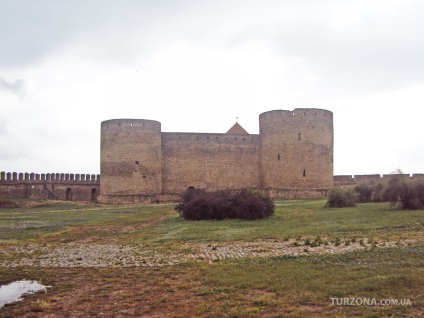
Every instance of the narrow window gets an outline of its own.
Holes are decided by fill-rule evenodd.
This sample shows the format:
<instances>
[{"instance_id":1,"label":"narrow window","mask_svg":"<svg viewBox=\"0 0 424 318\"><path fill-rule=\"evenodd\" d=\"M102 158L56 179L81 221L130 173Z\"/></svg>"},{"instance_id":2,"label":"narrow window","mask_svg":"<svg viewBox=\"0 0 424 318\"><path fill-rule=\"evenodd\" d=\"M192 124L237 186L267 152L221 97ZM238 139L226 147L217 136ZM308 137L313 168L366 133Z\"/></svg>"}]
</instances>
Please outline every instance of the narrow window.
<instances>
[{"instance_id":1,"label":"narrow window","mask_svg":"<svg viewBox=\"0 0 424 318\"><path fill-rule=\"evenodd\" d=\"M96 189L94 188L92 188L91 195L91 200L94 201L96 200L97 196Z\"/></svg>"},{"instance_id":2,"label":"narrow window","mask_svg":"<svg viewBox=\"0 0 424 318\"><path fill-rule=\"evenodd\" d=\"M301 133L298 133L298 140L301 140Z\"/></svg>"},{"instance_id":3,"label":"narrow window","mask_svg":"<svg viewBox=\"0 0 424 318\"><path fill-rule=\"evenodd\" d=\"M138 165L139 163L139 161L135 161L135 164Z\"/></svg>"},{"instance_id":4,"label":"narrow window","mask_svg":"<svg viewBox=\"0 0 424 318\"><path fill-rule=\"evenodd\" d=\"M72 201L72 190L71 188L67 188L66 193L66 201Z\"/></svg>"},{"instance_id":5,"label":"narrow window","mask_svg":"<svg viewBox=\"0 0 424 318\"><path fill-rule=\"evenodd\" d=\"M304 169L303 172L303 177L306 177L306 169Z\"/></svg>"},{"instance_id":6,"label":"narrow window","mask_svg":"<svg viewBox=\"0 0 424 318\"><path fill-rule=\"evenodd\" d=\"M277 157L278 159L279 161L280 159L280 155L279 153Z\"/></svg>"}]
</instances>

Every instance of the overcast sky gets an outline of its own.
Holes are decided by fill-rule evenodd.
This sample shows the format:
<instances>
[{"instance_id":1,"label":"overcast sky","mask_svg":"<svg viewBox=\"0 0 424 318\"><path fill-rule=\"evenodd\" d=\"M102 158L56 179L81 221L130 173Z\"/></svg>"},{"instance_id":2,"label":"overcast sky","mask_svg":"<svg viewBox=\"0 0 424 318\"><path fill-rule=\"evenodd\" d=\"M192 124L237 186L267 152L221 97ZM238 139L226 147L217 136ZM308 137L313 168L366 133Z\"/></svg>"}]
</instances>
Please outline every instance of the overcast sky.
<instances>
[{"instance_id":1,"label":"overcast sky","mask_svg":"<svg viewBox=\"0 0 424 318\"><path fill-rule=\"evenodd\" d=\"M258 133L258 114L273 109L324 108L334 112L334 174L385 174L399 168L408 173L423 173L424 151L423 124L424 106L424 0L358 0L353 1L329 0L188 0L144 0L0 0L0 171L25 172L99 173L100 123L104 120L118 118L139 118L156 120L162 122L162 131L225 133L236 120L250 133Z\"/></svg>"}]
</instances>

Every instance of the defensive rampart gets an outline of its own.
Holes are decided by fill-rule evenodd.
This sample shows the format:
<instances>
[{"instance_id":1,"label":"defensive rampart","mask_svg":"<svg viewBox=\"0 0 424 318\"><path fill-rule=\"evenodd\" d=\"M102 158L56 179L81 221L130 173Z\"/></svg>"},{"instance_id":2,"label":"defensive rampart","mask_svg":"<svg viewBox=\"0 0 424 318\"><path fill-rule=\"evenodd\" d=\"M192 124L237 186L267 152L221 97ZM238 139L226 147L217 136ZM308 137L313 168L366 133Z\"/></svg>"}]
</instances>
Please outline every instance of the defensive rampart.
<instances>
[{"instance_id":1,"label":"defensive rampart","mask_svg":"<svg viewBox=\"0 0 424 318\"><path fill-rule=\"evenodd\" d=\"M58 173L37 174L33 173L0 172L0 198L31 198L57 200L80 201L95 201L100 192L100 175L88 174Z\"/></svg>"},{"instance_id":2,"label":"defensive rampart","mask_svg":"<svg viewBox=\"0 0 424 318\"><path fill-rule=\"evenodd\" d=\"M0 198L33 198L51 200L86 201L96 201L100 191L100 175L89 174L56 173L38 174L32 173L0 172ZM184 175L189 172L182 172L181 176L174 173L174 179L164 179L165 194L153 196L146 196L144 201L154 201L158 199L162 201L175 200L180 193L179 188L194 185L200 188L208 186L205 182L203 167L214 160L209 158L199 165L200 173L196 177L184 180ZM333 177L335 186L353 186L361 184L384 184L394 178L400 177L398 174L372 174L368 175L337 175ZM271 189L266 192L273 197L288 198L317 197L326 197L329 189ZM195 143L203 138L210 139L218 137L222 143L234 143L236 137L232 136L230 141L225 134L188 134L170 133L164 139L191 139ZM235 154L239 151L250 153L253 158L257 156L255 139L255 135L250 135L250 141L247 136L242 136L240 142L245 141L244 147L236 147ZM254 175L246 175L246 183L240 184L225 180L224 185L229 189L240 189L246 187L245 184L253 188L258 188ZM424 182L424 174L405 174L403 175L408 180ZM167 156L164 157L165 172L168 166L177 164L171 161L167 163ZM169 146L165 153L175 150L171 145L167 145L168 141L164 141L165 149ZM125 199L131 201L136 201L140 198L135 194L132 198L129 194ZM227 163L231 170L236 164L237 160ZM246 171L254 171L244 165L237 165L241 167L245 167ZM246 172L236 170L235 174L242 174ZM191 150L186 153L189 158L192 154ZM195 151L202 151L194 144ZM212 148L216 147L219 143L213 145ZM222 176L224 181L227 176Z\"/></svg>"},{"instance_id":3,"label":"defensive rampart","mask_svg":"<svg viewBox=\"0 0 424 318\"><path fill-rule=\"evenodd\" d=\"M397 174L382 174L384 175L376 174L371 174L369 175L342 175L334 176L334 186L352 186L362 184L377 184L381 183L383 184L388 182L394 178L398 178L400 175L410 180L424 181L424 174L405 174L401 175Z\"/></svg>"}]
</instances>

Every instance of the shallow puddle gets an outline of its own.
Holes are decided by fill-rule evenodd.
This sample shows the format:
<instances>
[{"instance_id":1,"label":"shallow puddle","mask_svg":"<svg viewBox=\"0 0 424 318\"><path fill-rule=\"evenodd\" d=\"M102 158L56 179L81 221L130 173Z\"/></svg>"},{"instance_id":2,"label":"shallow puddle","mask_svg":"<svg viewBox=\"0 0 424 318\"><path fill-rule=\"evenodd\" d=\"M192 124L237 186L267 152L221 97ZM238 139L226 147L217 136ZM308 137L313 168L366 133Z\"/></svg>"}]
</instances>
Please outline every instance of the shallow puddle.
<instances>
[{"instance_id":1,"label":"shallow puddle","mask_svg":"<svg viewBox=\"0 0 424 318\"><path fill-rule=\"evenodd\" d=\"M7 304L22 300L22 296L35 293L41 291L47 291L47 286L42 285L35 281L22 280L20 281L16 281L11 283L7 285L0 286L0 308Z\"/></svg>"}]
</instances>

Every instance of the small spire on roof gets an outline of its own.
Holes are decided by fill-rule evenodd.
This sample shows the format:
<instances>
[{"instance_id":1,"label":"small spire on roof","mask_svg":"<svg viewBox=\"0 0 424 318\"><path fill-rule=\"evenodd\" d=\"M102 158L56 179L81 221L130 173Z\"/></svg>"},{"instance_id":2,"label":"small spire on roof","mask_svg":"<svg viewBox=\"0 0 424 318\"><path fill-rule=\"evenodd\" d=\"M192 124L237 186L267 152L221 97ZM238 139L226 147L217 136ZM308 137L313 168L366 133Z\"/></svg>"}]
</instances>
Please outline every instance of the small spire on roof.
<instances>
[{"instance_id":1,"label":"small spire on roof","mask_svg":"<svg viewBox=\"0 0 424 318\"><path fill-rule=\"evenodd\" d=\"M237 122L225 133L228 134L250 134ZM237 119L239 118L237 117L236 117Z\"/></svg>"}]
</instances>

